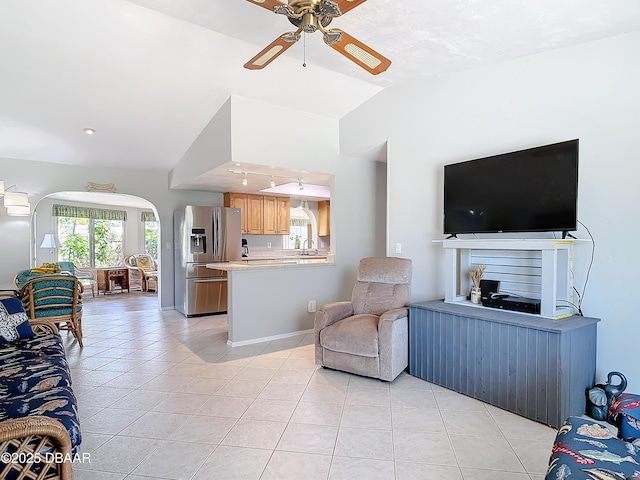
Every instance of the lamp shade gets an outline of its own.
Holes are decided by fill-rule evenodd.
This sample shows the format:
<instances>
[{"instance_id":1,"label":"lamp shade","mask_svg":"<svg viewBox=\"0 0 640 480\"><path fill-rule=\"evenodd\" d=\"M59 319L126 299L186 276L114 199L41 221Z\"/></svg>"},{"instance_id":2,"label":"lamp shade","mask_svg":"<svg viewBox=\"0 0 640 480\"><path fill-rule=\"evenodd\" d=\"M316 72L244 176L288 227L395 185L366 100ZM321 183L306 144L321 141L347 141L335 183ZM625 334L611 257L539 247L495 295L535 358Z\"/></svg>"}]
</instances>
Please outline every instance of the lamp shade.
<instances>
[{"instance_id":1,"label":"lamp shade","mask_svg":"<svg viewBox=\"0 0 640 480\"><path fill-rule=\"evenodd\" d=\"M4 197L4 206L8 207L12 206L25 207L29 206L28 194L23 192L5 192Z\"/></svg>"},{"instance_id":2,"label":"lamp shade","mask_svg":"<svg viewBox=\"0 0 640 480\"><path fill-rule=\"evenodd\" d=\"M54 234L50 233L46 233L40 246L40 248L48 248L52 249L54 248L58 248L61 246L57 238Z\"/></svg>"},{"instance_id":3,"label":"lamp shade","mask_svg":"<svg viewBox=\"0 0 640 480\"><path fill-rule=\"evenodd\" d=\"M7 213L9 216L29 216L31 212L30 209L30 203L26 203L28 204L25 206L8 206L6 207Z\"/></svg>"}]
</instances>

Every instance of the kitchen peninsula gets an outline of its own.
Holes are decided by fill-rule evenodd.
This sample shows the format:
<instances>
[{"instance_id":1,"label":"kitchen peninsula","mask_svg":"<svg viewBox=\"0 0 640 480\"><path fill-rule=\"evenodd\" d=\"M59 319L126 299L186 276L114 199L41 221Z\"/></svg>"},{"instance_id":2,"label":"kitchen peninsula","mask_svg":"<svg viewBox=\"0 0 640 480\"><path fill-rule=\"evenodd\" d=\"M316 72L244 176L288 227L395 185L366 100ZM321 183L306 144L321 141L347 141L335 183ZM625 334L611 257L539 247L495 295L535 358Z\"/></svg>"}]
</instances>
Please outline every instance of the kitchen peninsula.
<instances>
[{"instance_id":1,"label":"kitchen peninsula","mask_svg":"<svg viewBox=\"0 0 640 480\"><path fill-rule=\"evenodd\" d=\"M308 308L311 300L318 306L338 298L340 286L335 284L335 262L331 256L318 258L299 256L272 258L255 258L232 262L207 264L207 268L227 271L228 278L228 344L232 346L240 346L294 336L313 332L314 308Z\"/></svg>"}]
</instances>

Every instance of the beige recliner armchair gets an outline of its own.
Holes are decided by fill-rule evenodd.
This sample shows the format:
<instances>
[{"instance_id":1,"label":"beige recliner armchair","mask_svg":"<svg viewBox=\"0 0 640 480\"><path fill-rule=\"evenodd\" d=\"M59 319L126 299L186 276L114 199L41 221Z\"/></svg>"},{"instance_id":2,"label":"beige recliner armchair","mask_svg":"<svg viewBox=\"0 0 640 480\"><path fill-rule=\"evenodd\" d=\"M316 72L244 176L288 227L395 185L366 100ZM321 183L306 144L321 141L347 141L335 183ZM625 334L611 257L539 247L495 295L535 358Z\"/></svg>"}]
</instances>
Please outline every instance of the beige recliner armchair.
<instances>
[{"instance_id":1,"label":"beige recliner armchair","mask_svg":"<svg viewBox=\"0 0 640 480\"><path fill-rule=\"evenodd\" d=\"M393 381L408 365L408 310L405 306L409 300L412 269L411 260L392 257L371 257L360 260L356 284L353 289L352 300L325 304L317 312L314 323L316 364L330 368L388 381Z\"/></svg>"}]
</instances>

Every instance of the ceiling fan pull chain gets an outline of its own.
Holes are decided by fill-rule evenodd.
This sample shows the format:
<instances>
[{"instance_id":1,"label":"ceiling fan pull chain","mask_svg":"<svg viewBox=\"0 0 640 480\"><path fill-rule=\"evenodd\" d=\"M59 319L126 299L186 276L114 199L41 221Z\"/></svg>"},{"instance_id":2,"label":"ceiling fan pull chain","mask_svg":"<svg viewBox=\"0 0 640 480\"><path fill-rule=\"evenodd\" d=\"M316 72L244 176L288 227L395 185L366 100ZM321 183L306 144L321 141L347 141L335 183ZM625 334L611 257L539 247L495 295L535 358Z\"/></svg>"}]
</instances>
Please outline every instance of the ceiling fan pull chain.
<instances>
[{"instance_id":1,"label":"ceiling fan pull chain","mask_svg":"<svg viewBox=\"0 0 640 480\"><path fill-rule=\"evenodd\" d=\"M303 32L303 67L306 67L306 32Z\"/></svg>"}]
</instances>

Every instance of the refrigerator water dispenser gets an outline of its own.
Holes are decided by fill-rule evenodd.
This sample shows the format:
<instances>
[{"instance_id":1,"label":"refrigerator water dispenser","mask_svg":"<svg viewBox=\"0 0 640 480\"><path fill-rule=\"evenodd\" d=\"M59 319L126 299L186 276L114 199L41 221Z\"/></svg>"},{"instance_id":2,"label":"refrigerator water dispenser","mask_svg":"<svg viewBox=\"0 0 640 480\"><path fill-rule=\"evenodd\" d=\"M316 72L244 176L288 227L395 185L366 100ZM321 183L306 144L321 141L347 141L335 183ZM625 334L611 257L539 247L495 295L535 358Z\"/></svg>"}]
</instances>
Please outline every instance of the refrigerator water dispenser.
<instances>
[{"instance_id":1,"label":"refrigerator water dispenser","mask_svg":"<svg viewBox=\"0 0 640 480\"><path fill-rule=\"evenodd\" d=\"M205 229L201 228L194 228L191 230L190 241L190 254L202 254L207 253L206 240Z\"/></svg>"}]
</instances>

